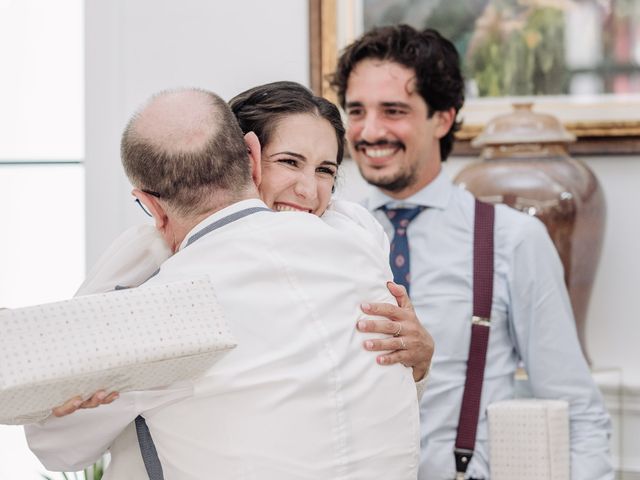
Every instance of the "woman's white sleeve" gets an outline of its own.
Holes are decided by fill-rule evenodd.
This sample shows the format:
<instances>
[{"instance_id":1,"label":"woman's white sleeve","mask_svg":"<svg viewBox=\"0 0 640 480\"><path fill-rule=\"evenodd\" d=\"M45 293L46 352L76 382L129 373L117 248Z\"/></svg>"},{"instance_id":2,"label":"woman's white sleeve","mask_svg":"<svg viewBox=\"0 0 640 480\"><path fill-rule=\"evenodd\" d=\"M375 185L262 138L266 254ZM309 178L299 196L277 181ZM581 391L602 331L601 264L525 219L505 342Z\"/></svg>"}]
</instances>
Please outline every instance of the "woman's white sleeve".
<instances>
[{"instance_id":1,"label":"woman's white sleeve","mask_svg":"<svg viewBox=\"0 0 640 480\"><path fill-rule=\"evenodd\" d=\"M359 204L354 202L343 200L337 200L333 199L323 218L328 214L331 215L331 212L336 212L345 216L360 226L369 233L382 250L388 255L390 248L390 243L387 235L380 223L375 218L366 208Z\"/></svg>"},{"instance_id":2,"label":"woman's white sleeve","mask_svg":"<svg viewBox=\"0 0 640 480\"><path fill-rule=\"evenodd\" d=\"M139 286L154 274L165 260L171 256L171 251L160 234L154 226L145 224L133 227L124 232L109 246L89 273L84 282L74 296L111 291L118 287L126 288Z\"/></svg>"}]
</instances>

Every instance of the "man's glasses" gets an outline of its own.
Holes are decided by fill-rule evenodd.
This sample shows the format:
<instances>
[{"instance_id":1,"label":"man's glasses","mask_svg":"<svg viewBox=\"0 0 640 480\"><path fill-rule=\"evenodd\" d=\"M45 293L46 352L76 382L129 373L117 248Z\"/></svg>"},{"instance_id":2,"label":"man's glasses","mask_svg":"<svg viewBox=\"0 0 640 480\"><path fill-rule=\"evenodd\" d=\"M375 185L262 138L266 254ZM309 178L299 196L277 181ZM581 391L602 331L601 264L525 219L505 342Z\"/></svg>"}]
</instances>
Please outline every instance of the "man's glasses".
<instances>
[{"instance_id":1,"label":"man's glasses","mask_svg":"<svg viewBox=\"0 0 640 480\"><path fill-rule=\"evenodd\" d=\"M137 198L135 198L135 203L137 203L146 215L150 217L153 217L152 213L148 210L144 204ZM161 198L161 195L158 193L153 191L142 189L140 190L144 192L157 198Z\"/></svg>"}]
</instances>

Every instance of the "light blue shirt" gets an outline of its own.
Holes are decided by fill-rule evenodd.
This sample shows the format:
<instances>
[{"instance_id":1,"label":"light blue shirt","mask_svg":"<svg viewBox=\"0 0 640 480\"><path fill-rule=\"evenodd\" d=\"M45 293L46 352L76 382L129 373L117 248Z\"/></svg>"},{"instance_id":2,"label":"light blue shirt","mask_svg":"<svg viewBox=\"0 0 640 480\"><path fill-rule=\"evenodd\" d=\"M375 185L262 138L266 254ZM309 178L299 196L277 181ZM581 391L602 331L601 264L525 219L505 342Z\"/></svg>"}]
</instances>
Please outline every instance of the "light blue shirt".
<instances>
[{"instance_id":1,"label":"light blue shirt","mask_svg":"<svg viewBox=\"0 0 640 480\"><path fill-rule=\"evenodd\" d=\"M503 205L497 205L495 222L495 268L491 328L475 453L467 472L468 477L489 479L489 458L486 408L490 403L515 397L514 374L520 361L525 365L534 397L567 400L570 406L571 465L573 480L614 479L609 450L610 420L580 348L560 260L543 224L539 220ZM470 193L456 186L442 172L428 186L403 201L397 201L376 190L366 203L391 238L394 230L380 207L428 206L408 227L411 277L411 297L418 316L434 338L435 350L427 388L421 403L421 438L422 454L419 478L423 480L451 480L455 473L453 450L466 372L472 315L472 257L474 214L474 199Z\"/></svg>"}]
</instances>

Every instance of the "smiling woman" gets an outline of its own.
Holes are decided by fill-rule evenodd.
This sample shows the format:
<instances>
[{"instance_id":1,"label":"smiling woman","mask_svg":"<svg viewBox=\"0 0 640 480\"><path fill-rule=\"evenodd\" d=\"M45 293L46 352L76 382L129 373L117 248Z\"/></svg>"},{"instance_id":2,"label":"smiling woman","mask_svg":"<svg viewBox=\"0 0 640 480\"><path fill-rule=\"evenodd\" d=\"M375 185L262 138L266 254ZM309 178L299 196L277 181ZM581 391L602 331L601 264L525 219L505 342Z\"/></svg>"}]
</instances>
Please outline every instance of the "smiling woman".
<instances>
[{"instance_id":1,"label":"smiling woman","mask_svg":"<svg viewBox=\"0 0 640 480\"><path fill-rule=\"evenodd\" d=\"M344 130L338 108L326 99L316 96L307 88L294 82L276 82L256 87L239 94L230 101L230 105L244 133L253 132L258 136L262 149L262 181L259 187L261 197L269 207L279 211L303 211L321 216L329 205L336 175L344 153Z\"/></svg>"},{"instance_id":2,"label":"smiling woman","mask_svg":"<svg viewBox=\"0 0 640 480\"><path fill-rule=\"evenodd\" d=\"M272 139L262 150L262 181L259 188L262 199L273 209L279 211L303 211L319 215L323 213L329 203L338 167L337 159L337 145L333 128L327 120L312 114L296 114L280 120L275 129Z\"/></svg>"}]
</instances>

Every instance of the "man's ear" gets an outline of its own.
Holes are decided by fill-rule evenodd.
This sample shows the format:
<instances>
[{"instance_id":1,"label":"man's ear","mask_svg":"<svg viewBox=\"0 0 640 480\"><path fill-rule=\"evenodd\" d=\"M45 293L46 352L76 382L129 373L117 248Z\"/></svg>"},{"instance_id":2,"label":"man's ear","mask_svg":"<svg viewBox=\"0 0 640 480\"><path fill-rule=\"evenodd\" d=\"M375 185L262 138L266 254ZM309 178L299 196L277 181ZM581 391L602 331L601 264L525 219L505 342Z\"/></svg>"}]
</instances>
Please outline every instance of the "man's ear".
<instances>
[{"instance_id":1,"label":"man's ear","mask_svg":"<svg viewBox=\"0 0 640 480\"><path fill-rule=\"evenodd\" d=\"M132 195L136 197L152 215L155 223L155 227L163 234L168 222L168 217L166 212L155 196L148 194L137 188L132 189Z\"/></svg>"},{"instance_id":2,"label":"man's ear","mask_svg":"<svg viewBox=\"0 0 640 480\"><path fill-rule=\"evenodd\" d=\"M248 149L249 158L251 163L252 177L256 187L259 187L261 180L261 146L258 138L254 132L249 132L243 136Z\"/></svg>"},{"instance_id":3,"label":"man's ear","mask_svg":"<svg viewBox=\"0 0 640 480\"><path fill-rule=\"evenodd\" d=\"M436 127L435 132L438 139L444 137L449 131L456 118L456 113L455 108L449 108L451 109L440 111L436 111L434 115L436 118Z\"/></svg>"}]
</instances>

